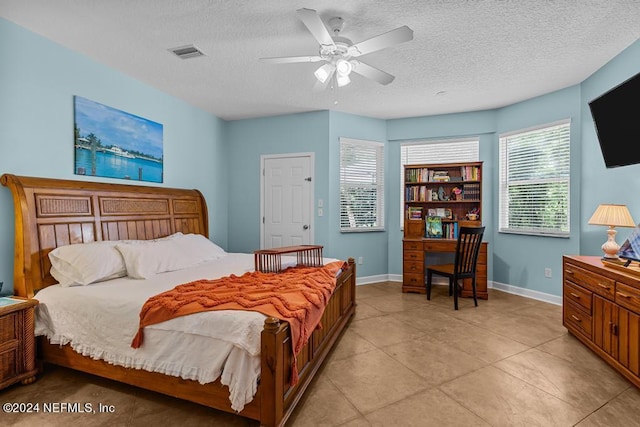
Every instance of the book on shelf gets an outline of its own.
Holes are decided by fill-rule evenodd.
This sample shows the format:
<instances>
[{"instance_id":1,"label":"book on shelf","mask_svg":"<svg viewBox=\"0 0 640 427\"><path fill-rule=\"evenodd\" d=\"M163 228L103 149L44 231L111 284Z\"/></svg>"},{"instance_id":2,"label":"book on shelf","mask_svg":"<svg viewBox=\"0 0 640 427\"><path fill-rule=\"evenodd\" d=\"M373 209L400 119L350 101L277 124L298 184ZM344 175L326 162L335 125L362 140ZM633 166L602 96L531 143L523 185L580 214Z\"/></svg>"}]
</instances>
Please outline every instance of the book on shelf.
<instances>
[{"instance_id":1,"label":"book on shelf","mask_svg":"<svg viewBox=\"0 0 640 427\"><path fill-rule=\"evenodd\" d=\"M441 217L437 216L428 216L426 219L426 224L425 231L426 237L437 238L441 238L443 234L442 221Z\"/></svg>"},{"instance_id":2,"label":"book on shelf","mask_svg":"<svg viewBox=\"0 0 640 427\"><path fill-rule=\"evenodd\" d=\"M408 208L408 219L422 219L423 215L423 208L421 207L413 207L413 206Z\"/></svg>"}]
</instances>

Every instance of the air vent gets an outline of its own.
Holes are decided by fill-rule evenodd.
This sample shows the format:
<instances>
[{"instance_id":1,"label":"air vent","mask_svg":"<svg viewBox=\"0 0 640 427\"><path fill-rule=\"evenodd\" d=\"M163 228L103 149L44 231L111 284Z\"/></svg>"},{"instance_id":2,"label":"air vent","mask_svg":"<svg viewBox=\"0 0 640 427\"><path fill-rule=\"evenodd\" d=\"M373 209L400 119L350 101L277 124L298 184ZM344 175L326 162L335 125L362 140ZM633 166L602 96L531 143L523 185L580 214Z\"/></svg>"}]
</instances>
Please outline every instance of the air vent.
<instances>
[{"instance_id":1,"label":"air vent","mask_svg":"<svg viewBox=\"0 0 640 427\"><path fill-rule=\"evenodd\" d=\"M193 45L184 46L168 49L181 59L186 59L206 55Z\"/></svg>"}]
</instances>

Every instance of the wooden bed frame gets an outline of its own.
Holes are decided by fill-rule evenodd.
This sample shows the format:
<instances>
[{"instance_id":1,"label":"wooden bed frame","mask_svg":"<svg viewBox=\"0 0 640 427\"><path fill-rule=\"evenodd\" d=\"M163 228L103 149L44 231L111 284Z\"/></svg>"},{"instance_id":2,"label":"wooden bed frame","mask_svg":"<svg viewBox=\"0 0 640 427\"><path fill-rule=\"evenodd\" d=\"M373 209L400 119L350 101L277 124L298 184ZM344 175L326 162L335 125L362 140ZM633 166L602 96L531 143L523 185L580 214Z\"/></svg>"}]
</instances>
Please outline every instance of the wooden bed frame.
<instances>
[{"instance_id":1,"label":"wooden bed frame","mask_svg":"<svg viewBox=\"0 0 640 427\"><path fill-rule=\"evenodd\" d=\"M28 177L5 174L0 177L0 182L12 191L15 213L14 294L32 299L37 291L55 283L50 274L49 252L59 246L70 244L106 240L137 239L153 239L177 232L201 234L208 237L208 219L206 203L200 191L191 190ZM341 273L336 289L326 308L321 320L323 328L315 331L309 341L298 356L299 382L292 388L289 383L292 350L288 323L267 317L261 337L261 375L256 396L238 415L257 420L264 426L281 426L286 422L308 385L355 312L355 263L351 257L348 261L349 268ZM51 345L43 336L37 342L39 360L71 368L233 413L230 405L228 388L219 382L204 384L167 375L116 366L78 354L68 346Z\"/></svg>"}]
</instances>

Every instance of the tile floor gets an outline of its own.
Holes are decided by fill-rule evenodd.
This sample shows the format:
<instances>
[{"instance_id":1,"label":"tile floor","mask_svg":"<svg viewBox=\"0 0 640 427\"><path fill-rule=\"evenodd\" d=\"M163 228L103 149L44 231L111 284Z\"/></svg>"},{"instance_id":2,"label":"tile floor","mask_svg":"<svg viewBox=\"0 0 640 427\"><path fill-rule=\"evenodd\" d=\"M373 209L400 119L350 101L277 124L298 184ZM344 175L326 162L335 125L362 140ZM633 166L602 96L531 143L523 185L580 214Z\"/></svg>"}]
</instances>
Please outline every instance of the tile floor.
<instances>
[{"instance_id":1,"label":"tile floor","mask_svg":"<svg viewBox=\"0 0 640 427\"><path fill-rule=\"evenodd\" d=\"M455 312L445 286L436 287L431 301L418 294L402 294L398 283L385 282L357 287L358 308L354 319L294 413L287 426L588 426L640 426L640 391L609 367L568 333L561 323L561 307L492 290L488 301L480 300L476 309L471 300L463 299L459 311ZM257 426L256 422L157 394L61 368L47 366L45 374L30 386L15 385L0 392L0 402L86 402L110 404L116 409L114 414L0 414L0 426L66 426L79 424L85 426L147 426L158 424L165 426Z\"/></svg>"}]
</instances>

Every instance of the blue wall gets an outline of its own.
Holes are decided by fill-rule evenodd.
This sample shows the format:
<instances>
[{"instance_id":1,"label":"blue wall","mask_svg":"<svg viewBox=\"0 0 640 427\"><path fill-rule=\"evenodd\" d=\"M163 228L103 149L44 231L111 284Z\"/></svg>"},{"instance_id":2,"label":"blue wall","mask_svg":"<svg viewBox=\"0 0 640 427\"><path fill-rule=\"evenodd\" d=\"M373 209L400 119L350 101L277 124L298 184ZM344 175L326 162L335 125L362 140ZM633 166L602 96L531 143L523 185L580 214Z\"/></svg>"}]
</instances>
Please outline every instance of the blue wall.
<instances>
[{"instance_id":1,"label":"blue wall","mask_svg":"<svg viewBox=\"0 0 640 427\"><path fill-rule=\"evenodd\" d=\"M188 104L0 18L0 172L57 178L78 179L73 173L73 95L78 95L164 124L165 181L161 186L199 188L207 198L212 239L231 252L251 252L260 246L260 155L313 152L315 156L314 200L324 199L324 217L314 217L315 243L324 245L326 254L333 257L362 256L365 263L357 268L359 277L400 275L402 271L400 216L400 145L402 141L453 137L480 136L480 159L484 161L483 218L489 244L489 279L498 284L560 296L561 292L561 258L563 254L598 254L606 237L604 228L587 225L588 219L599 203L626 203L637 222L640 218L640 201L635 195L635 189L640 188L640 164L613 169L605 169L587 102L640 71L640 41L636 42L581 84L497 110L391 120L387 121L328 111L225 122ZM571 118L571 235L568 239L498 234L498 135L502 133L560 120ZM371 233L339 233L339 140L340 136L385 142L386 231ZM0 193L0 280L11 286L13 271L13 204L8 190L2 187ZM631 230L620 229L618 241L622 241ZM553 278L544 278L544 270L552 268ZM98 179L107 182L124 182L119 180Z\"/></svg>"},{"instance_id":2,"label":"blue wall","mask_svg":"<svg viewBox=\"0 0 640 427\"><path fill-rule=\"evenodd\" d=\"M599 204L606 203L626 204L636 223L640 223L640 198L637 193L640 188L640 164L608 169L605 167L592 118L587 103L634 75L640 72L640 40L636 42L581 84L582 121L581 128L583 149L581 163L583 167L580 177L582 188L579 201L581 229L579 254L602 255L600 247L607 239L605 227L588 225L588 221ZM620 245L633 229L618 228L617 241ZM638 138L637 134L635 139L627 142L629 150L638 150ZM638 105L629 106L638 113L640 109Z\"/></svg>"},{"instance_id":3,"label":"blue wall","mask_svg":"<svg viewBox=\"0 0 640 427\"><path fill-rule=\"evenodd\" d=\"M228 163L229 167L228 182L229 188L228 211L232 213L229 217L228 227L229 235L229 252L252 252L260 246L260 155L296 153L315 153L315 172L314 199L328 200L329 189L328 176L329 152L328 147L329 111L322 111L264 118L239 120L227 123L228 151ZM325 206L325 216L314 218L315 244L328 246L329 206ZM333 256L326 248L325 255Z\"/></svg>"},{"instance_id":4,"label":"blue wall","mask_svg":"<svg viewBox=\"0 0 640 427\"><path fill-rule=\"evenodd\" d=\"M126 183L119 180L74 176L73 96L78 95L163 124L165 161L163 186L199 189L209 201L227 199L227 152L223 143L224 121L151 87L47 40L8 21L0 19L0 159L0 173L70 179ZM3 294L12 290L14 232L12 199L8 189L0 186L0 280L5 282ZM227 244L227 204L209 202L210 237L224 248Z\"/></svg>"}]
</instances>

